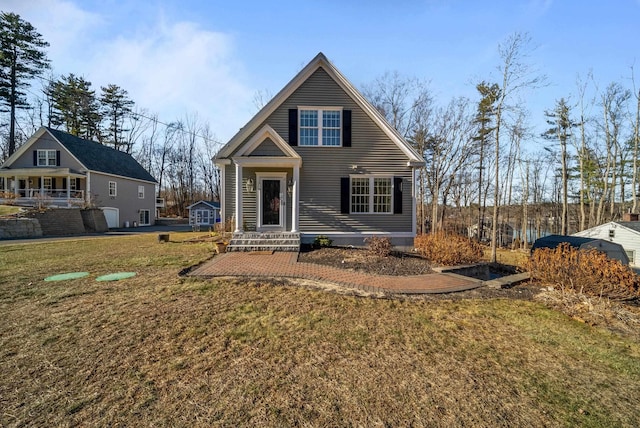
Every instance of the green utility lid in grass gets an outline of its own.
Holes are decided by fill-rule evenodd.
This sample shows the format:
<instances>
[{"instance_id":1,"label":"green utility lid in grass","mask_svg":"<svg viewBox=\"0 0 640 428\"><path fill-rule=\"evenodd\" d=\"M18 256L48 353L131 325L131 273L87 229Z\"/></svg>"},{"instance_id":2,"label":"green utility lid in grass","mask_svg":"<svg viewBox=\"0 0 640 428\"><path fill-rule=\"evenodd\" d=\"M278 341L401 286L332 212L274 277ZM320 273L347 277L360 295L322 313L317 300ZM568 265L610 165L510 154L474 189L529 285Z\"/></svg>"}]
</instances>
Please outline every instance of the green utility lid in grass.
<instances>
[{"instance_id":1,"label":"green utility lid in grass","mask_svg":"<svg viewBox=\"0 0 640 428\"><path fill-rule=\"evenodd\" d=\"M96 281L115 281L124 279L132 277L136 275L136 273L134 272L116 272L118 273L109 274L100 276L96 278Z\"/></svg>"},{"instance_id":2,"label":"green utility lid in grass","mask_svg":"<svg viewBox=\"0 0 640 428\"><path fill-rule=\"evenodd\" d=\"M67 273L59 274L51 276L45 278L44 281L60 281L81 278L88 276L90 274L87 272L70 272L72 273Z\"/></svg>"}]
</instances>

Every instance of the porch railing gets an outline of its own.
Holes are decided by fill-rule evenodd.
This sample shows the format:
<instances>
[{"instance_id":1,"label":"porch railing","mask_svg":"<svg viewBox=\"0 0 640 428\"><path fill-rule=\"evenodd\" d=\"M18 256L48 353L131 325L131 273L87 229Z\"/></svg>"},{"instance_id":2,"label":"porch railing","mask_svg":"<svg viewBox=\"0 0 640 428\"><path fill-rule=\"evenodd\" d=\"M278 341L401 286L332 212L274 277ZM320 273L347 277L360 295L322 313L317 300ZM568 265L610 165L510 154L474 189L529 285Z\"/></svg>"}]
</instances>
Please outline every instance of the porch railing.
<instances>
[{"instance_id":1,"label":"porch railing","mask_svg":"<svg viewBox=\"0 0 640 428\"><path fill-rule=\"evenodd\" d=\"M27 206L50 205L67 205L73 203L79 203L84 201L84 190L71 190L68 194L66 189L42 189L24 188L18 189L15 193L12 191L7 193L0 190L0 203L12 203L18 205Z\"/></svg>"}]
</instances>

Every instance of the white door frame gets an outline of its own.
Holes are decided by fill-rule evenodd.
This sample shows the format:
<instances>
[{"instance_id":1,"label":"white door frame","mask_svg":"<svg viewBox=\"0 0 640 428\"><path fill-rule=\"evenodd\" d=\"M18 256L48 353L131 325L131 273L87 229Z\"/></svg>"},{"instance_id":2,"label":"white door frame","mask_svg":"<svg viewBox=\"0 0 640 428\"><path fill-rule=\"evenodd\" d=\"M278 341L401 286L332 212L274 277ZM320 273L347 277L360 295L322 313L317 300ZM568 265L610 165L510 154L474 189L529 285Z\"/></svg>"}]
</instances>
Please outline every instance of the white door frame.
<instances>
[{"instance_id":1,"label":"white door frame","mask_svg":"<svg viewBox=\"0 0 640 428\"><path fill-rule=\"evenodd\" d=\"M287 196L286 189L286 172L256 172L257 189L256 196L256 229L259 231L284 231L286 228L286 217L287 205L286 200ZM280 201L279 214L279 225L263 225L263 221L262 216L263 212L262 208L262 183L264 179L271 180L280 180L280 193L279 197Z\"/></svg>"},{"instance_id":2,"label":"white door frame","mask_svg":"<svg viewBox=\"0 0 640 428\"><path fill-rule=\"evenodd\" d=\"M197 225L210 225L211 223L211 213L209 209L206 209L202 208L200 209L196 209L195 212L195 216L194 223ZM207 222L205 223L202 221L205 216L201 213L206 213ZM200 213L200 219L198 216Z\"/></svg>"},{"instance_id":3,"label":"white door frame","mask_svg":"<svg viewBox=\"0 0 640 428\"><path fill-rule=\"evenodd\" d=\"M115 212L116 216L115 218L116 222L116 224L114 227L114 228L118 228L120 227L119 218L119 208L111 207L101 207L101 208L104 213L106 209L107 210L111 212ZM108 225L108 227L110 227L111 228L112 227ZM105 215L105 219L106 221L106 217Z\"/></svg>"}]
</instances>

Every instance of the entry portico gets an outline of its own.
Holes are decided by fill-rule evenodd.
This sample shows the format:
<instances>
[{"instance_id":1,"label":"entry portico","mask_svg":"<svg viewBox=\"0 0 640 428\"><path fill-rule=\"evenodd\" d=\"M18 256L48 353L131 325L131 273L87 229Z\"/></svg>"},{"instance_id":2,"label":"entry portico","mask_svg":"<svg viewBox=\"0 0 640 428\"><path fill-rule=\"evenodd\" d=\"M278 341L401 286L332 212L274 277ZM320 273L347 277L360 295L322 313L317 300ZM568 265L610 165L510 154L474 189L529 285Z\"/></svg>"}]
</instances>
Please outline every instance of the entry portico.
<instances>
[{"instance_id":1,"label":"entry portico","mask_svg":"<svg viewBox=\"0 0 640 428\"><path fill-rule=\"evenodd\" d=\"M233 164L235 168L235 183L239 184L233 186L235 211L232 215L235 219L234 232L240 233L245 231L245 210L251 213L251 221L255 223L255 230L261 232L278 232L282 231L299 232L299 181L302 159L271 126L265 125L243 146L236 153L231 159L214 159L223 170L225 166ZM221 200L225 198L224 194L227 189L223 173ZM228 217L230 213L225 213L223 207L222 218Z\"/></svg>"}]
</instances>

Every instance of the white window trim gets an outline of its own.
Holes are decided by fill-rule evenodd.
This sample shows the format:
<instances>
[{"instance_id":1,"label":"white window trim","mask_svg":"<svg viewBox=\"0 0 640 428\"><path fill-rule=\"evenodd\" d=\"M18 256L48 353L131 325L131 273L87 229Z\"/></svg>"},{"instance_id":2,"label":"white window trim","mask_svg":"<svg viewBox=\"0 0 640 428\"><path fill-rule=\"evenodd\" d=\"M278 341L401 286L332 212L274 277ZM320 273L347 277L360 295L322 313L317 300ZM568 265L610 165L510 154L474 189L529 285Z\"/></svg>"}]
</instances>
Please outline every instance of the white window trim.
<instances>
[{"instance_id":1,"label":"white window trim","mask_svg":"<svg viewBox=\"0 0 640 428\"><path fill-rule=\"evenodd\" d=\"M138 188L138 199L144 199L145 197L145 190L143 185L139 185Z\"/></svg>"},{"instance_id":2,"label":"white window trim","mask_svg":"<svg viewBox=\"0 0 640 428\"><path fill-rule=\"evenodd\" d=\"M287 197L286 186L287 172L256 172L256 228L258 231L281 230L286 230L287 218ZM280 224L276 225L263 225L262 212L262 183L263 179L280 180L280 219Z\"/></svg>"},{"instance_id":3,"label":"white window trim","mask_svg":"<svg viewBox=\"0 0 640 428\"><path fill-rule=\"evenodd\" d=\"M140 209L139 212L139 219L138 217L139 222L138 226L146 225L150 225L151 216L150 215L150 210L146 209ZM143 213L147 212L145 213L147 213L148 221L145 223L142 222L143 218Z\"/></svg>"},{"instance_id":4,"label":"white window trim","mask_svg":"<svg viewBox=\"0 0 640 428\"><path fill-rule=\"evenodd\" d=\"M395 193L393 175L377 174L356 174L349 176L349 213L355 215L392 215L394 212L394 195ZM353 212L352 197L352 178L364 178L369 179L369 209L365 212ZM391 183L390 206L390 211L386 212L374 212L375 183L374 183L376 178L381 178L390 179Z\"/></svg>"},{"instance_id":5,"label":"white window trim","mask_svg":"<svg viewBox=\"0 0 640 428\"><path fill-rule=\"evenodd\" d=\"M54 187L53 182L53 178L51 177L42 177L42 180L41 185L42 189L51 191ZM47 182L48 180L49 184L47 186Z\"/></svg>"},{"instance_id":6,"label":"white window trim","mask_svg":"<svg viewBox=\"0 0 640 428\"><path fill-rule=\"evenodd\" d=\"M117 197L117 182L113 181L109 181L108 184L108 193L110 197ZM112 191L112 183L113 185L113 194Z\"/></svg>"},{"instance_id":7,"label":"white window trim","mask_svg":"<svg viewBox=\"0 0 640 428\"><path fill-rule=\"evenodd\" d=\"M343 133L344 127L343 112L343 107L335 106L298 106L298 147L343 147ZM340 138L339 145L324 145L322 135L322 111L340 111ZM301 115L303 110L307 111L310 110L318 112L318 145L310 145L302 144L301 131L302 128L301 123Z\"/></svg>"},{"instance_id":8,"label":"white window trim","mask_svg":"<svg viewBox=\"0 0 640 428\"><path fill-rule=\"evenodd\" d=\"M57 151L54 149L37 149L37 166L40 167L46 167L57 166ZM41 158L40 157L40 153L46 153L46 155L44 159L45 160L45 164L43 166L40 162ZM53 160L53 164L50 165L48 161ZM53 157L51 159L50 154L53 153Z\"/></svg>"}]
</instances>

